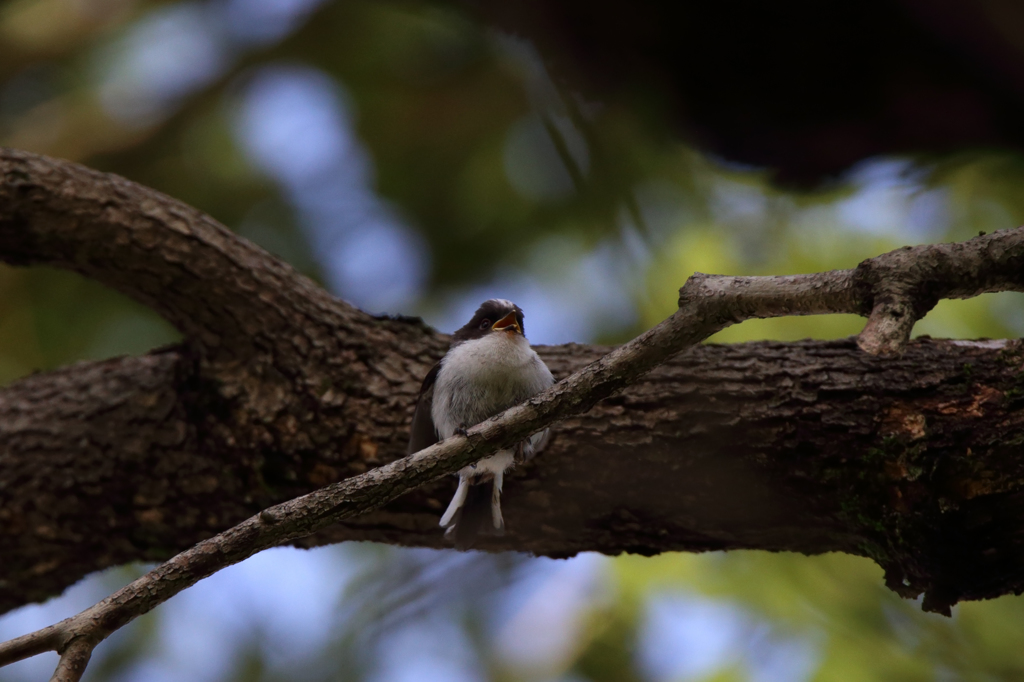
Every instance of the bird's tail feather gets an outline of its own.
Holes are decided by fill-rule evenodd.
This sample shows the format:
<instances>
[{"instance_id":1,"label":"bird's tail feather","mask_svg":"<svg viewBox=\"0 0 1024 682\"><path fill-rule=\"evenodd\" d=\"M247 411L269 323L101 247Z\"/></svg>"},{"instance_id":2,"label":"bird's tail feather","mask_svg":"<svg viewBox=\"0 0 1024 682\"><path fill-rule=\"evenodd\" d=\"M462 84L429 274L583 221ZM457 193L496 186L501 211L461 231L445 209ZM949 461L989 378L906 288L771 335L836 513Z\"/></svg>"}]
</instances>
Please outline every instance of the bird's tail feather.
<instances>
[{"instance_id":1,"label":"bird's tail feather","mask_svg":"<svg viewBox=\"0 0 1024 682\"><path fill-rule=\"evenodd\" d=\"M501 480L489 478L478 482L472 482L465 478L460 479L459 488L449 507L451 517L447 511L441 525L449 526L445 536L452 538L457 549L462 550L470 549L475 543L478 537L484 535L499 536L504 534L504 524L500 507ZM458 500L459 505L452 510ZM464 489L465 494L459 496Z\"/></svg>"}]
</instances>

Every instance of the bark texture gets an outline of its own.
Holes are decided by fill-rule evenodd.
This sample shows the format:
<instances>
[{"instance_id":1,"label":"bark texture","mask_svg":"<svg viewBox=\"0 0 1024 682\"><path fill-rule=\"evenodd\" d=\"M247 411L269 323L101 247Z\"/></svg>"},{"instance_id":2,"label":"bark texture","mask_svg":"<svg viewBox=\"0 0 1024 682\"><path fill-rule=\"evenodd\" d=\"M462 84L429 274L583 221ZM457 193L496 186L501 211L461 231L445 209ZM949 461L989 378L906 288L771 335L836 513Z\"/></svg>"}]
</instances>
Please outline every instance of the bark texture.
<instances>
[{"instance_id":1,"label":"bark texture","mask_svg":"<svg viewBox=\"0 0 1024 682\"><path fill-rule=\"evenodd\" d=\"M561 557L588 550L610 553L751 548L807 552L844 551L872 557L886 569L888 585L907 596L926 591L926 608L944 611L959 599L987 598L1024 589L1020 447L1024 441L1024 354L1018 342L915 341L900 355L882 358L862 351L899 351L911 327L901 320L924 313L940 298L1022 286L1024 257L1019 232L978 242L906 251L819 279L695 277L681 293L681 305L697 322L677 338L688 342L745 317L832 311L871 313L872 321L861 340L699 347L664 364L626 390L559 424L549 450L509 479L503 503L510 532L485 546ZM336 299L210 219L151 190L76 166L9 150L0 152L0 258L13 263L62 265L104 282L158 309L182 331L186 342L142 357L84 364L24 379L0 391L0 611L56 594L88 572L135 559L163 560L269 506L402 457L419 380L447 346L447 338L409 318L373 318ZM305 544L355 539L434 547L444 543L436 522L455 484L441 481L305 539ZM604 356L609 349L571 345L540 350L559 379ZM704 303L718 298L737 302L726 315ZM607 382L597 399L636 378Z\"/></svg>"}]
</instances>

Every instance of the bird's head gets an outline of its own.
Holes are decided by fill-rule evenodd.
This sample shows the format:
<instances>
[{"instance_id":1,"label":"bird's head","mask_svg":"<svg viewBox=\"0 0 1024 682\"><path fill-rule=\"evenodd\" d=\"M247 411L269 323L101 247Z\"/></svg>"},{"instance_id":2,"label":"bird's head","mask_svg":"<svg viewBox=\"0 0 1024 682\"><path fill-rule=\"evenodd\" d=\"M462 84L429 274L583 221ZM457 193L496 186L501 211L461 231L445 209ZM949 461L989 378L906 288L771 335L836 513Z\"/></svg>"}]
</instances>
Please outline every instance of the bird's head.
<instances>
[{"instance_id":1,"label":"bird's head","mask_svg":"<svg viewBox=\"0 0 1024 682\"><path fill-rule=\"evenodd\" d=\"M503 299L490 299L481 304L470 321L464 326L455 332L453 336L453 343L459 343L470 340L482 338L490 334L500 334L524 335L523 312L519 307L510 301Z\"/></svg>"}]
</instances>

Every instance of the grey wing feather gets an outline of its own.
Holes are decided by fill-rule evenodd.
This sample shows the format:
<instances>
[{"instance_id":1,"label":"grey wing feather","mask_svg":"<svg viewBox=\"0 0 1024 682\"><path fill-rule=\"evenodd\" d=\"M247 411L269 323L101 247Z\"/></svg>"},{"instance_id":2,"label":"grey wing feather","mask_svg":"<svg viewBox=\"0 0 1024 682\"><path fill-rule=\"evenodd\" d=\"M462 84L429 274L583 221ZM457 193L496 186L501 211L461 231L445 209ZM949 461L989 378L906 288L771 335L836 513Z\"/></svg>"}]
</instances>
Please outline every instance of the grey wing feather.
<instances>
[{"instance_id":1,"label":"grey wing feather","mask_svg":"<svg viewBox=\"0 0 1024 682\"><path fill-rule=\"evenodd\" d=\"M440 366L440 362L433 366L424 379L417 402L416 408L412 424L407 454L412 454L438 442L439 438L431 415L434 386Z\"/></svg>"}]
</instances>

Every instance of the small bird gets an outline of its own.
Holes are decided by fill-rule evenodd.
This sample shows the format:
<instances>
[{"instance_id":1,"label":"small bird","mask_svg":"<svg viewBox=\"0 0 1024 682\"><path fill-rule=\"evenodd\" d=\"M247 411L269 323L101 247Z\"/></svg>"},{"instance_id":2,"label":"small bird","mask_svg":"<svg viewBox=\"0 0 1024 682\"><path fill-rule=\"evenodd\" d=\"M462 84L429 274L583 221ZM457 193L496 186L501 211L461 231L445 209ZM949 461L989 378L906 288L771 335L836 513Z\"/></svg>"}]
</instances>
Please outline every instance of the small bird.
<instances>
[{"instance_id":1,"label":"small bird","mask_svg":"<svg viewBox=\"0 0 1024 682\"><path fill-rule=\"evenodd\" d=\"M552 385L554 380L547 366L530 346L525 336L523 311L511 301L491 298L481 305L467 324L455 332L448 353L425 375L413 420L408 450L411 454L473 426L525 400ZM501 535L504 531L500 500L504 473L518 461L529 459L547 444L548 430L532 435L513 449L502 450L460 470L458 488L440 522L458 549L469 549L479 535Z\"/></svg>"}]
</instances>

